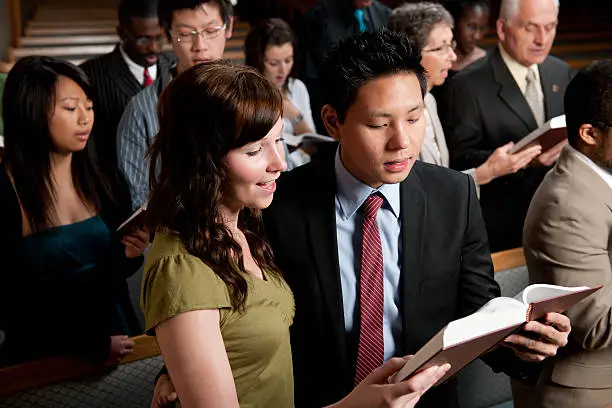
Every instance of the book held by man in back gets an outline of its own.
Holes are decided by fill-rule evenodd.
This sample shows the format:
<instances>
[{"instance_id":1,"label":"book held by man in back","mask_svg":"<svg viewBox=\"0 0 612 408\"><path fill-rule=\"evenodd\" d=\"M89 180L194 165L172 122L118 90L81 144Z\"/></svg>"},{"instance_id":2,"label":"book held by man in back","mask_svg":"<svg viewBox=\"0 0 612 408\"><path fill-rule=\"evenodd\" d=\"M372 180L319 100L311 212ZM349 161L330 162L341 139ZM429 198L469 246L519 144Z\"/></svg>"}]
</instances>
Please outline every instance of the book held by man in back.
<instances>
[{"instance_id":1,"label":"book held by man in back","mask_svg":"<svg viewBox=\"0 0 612 408\"><path fill-rule=\"evenodd\" d=\"M516 153L524 149L533 142L539 143L542 147L542 152L545 152L567 138L566 121L565 115L561 115L551 119L540 127L530 133L514 145L510 151L510 155Z\"/></svg>"},{"instance_id":2,"label":"book held by man in back","mask_svg":"<svg viewBox=\"0 0 612 408\"><path fill-rule=\"evenodd\" d=\"M450 363L452 367L438 383L444 382L468 364L491 349L511 334L521 329L527 322L543 318L549 312L561 313L602 287L567 287L544 284L534 284L529 286L513 298L507 297L498 297L489 301L473 314L451 322L441 330L414 355L392 379L396 383L408 378L414 373L435 365Z\"/></svg>"}]
</instances>

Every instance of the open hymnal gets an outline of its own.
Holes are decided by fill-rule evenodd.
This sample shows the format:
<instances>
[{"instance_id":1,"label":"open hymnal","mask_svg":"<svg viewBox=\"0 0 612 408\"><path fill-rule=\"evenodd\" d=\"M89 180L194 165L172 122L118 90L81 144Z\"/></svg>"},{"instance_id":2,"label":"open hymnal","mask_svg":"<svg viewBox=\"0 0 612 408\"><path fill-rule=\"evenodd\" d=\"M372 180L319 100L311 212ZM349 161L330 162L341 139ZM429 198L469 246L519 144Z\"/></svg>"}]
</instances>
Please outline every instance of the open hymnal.
<instances>
[{"instance_id":1,"label":"open hymnal","mask_svg":"<svg viewBox=\"0 0 612 408\"><path fill-rule=\"evenodd\" d=\"M510 151L511 155L523 149L532 142L538 142L542 147L542 152L546 151L567 138L566 121L565 115L562 115L555 117L550 120L537 129L530 133L514 145Z\"/></svg>"},{"instance_id":2,"label":"open hymnal","mask_svg":"<svg viewBox=\"0 0 612 408\"><path fill-rule=\"evenodd\" d=\"M147 202L146 202L139 208L126 220L117 228L117 232L121 235L127 234L134 228L141 227L146 224L146 220Z\"/></svg>"},{"instance_id":3,"label":"open hymnal","mask_svg":"<svg viewBox=\"0 0 612 408\"><path fill-rule=\"evenodd\" d=\"M601 286L593 288L587 287L567 287L544 284L535 284L529 286L513 298L499 297L492 299L473 314L451 322L426 343L404 366L393 378L394 382L402 381L414 373L434 365L451 364L451 368L437 384L441 383L456 373L469 363L488 351L520 328L529 321L540 319L550 312L562 313L576 303L598 290Z\"/></svg>"}]
</instances>

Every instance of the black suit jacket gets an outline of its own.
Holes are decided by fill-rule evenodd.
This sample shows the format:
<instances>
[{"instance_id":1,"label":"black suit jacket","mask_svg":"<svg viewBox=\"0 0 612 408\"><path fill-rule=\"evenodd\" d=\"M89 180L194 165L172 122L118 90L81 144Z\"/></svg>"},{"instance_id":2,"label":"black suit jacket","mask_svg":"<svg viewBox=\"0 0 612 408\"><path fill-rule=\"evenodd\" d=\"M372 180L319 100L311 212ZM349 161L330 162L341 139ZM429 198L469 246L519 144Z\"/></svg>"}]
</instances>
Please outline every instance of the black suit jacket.
<instances>
[{"instance_id":1,"label":"black suit jacket","mask_svg":"<svg viewBox=\"0 0 612 408\"><path fill-rule=\"evenodd\" d=\"M333 159L329 158L294 169L280 178L273 203L264 213L266 234L273 248L276 260L295 296L296 313L291 335L294 368L296 408L317 408L338 401L352 389L355 370L356 348L351 345L344 330L344 318L338 259L335 213L335 198L336 186ZM493 270L485 229L473 184L467 175L418 161L405 181L401 183L402 255L400 290L403 337L398 343L397 356L414 353L448 322L473 312L493 297L499 296L500 290L493 278ZM455 383L451 381L428 392L417 406L443 408L457 406ZM491 357L490 363L511 373L518 370L505 352Z\"/></svg>"},{"instance_id":2,"label":"black suit jacket","mask_svg":"<svg viewBox=\"0 0 612 408\"><path fill-rule=\"evenodd\" d=\"M450 153L451 167L460 170L476 167L482 164L495 149L511 141L516 142L537 128L537 123L523 95L503 60L497 47L488 56L459 73L451 80L438 101L439 111ZM533 195L549 168L529 167L514 174L502 177L482 186L480 199L492 252L522 246L522 234L523 224L529 204ZM571 70L567 64L554 57L548 57L539 67L541 86L544 93L546 120L564 113L563 100L564 92L571 78Z\"/></svg>"},{"instance_id":3,"label":"black suit jacket","mask_svg":"<svg viewBox=\"0 0 612 408\"><path fill-rule=\"evenodd\" d=\"M320 69L325 60L330 49L341 40L359 32L359 27L354 14L355 8L350 0L322 0L305 14L306 31L303 35L307 41L302 44L310 43L311 47L304 47L304 69L303 74L305 78L318 78ZM364 19L369 31L375 31L386 25L391 10L385 5L375 0L364 12Z\"/></svg>"},{"instance_id":4,"label":"black suit jacket","mask_svg":"<svg viewBox=\"0 0 612 408\"><path fill-rule=\"evenodd\" d=\"M133 76L123 58L118 46L110 53L85 61L81 66L90 79L95 92L94 108L95 116L94 127L92 131L92 139L100 164L106 169L117 169L117 160L116 141L117 127L125 108L134 95L138 93L143 89ZM170 70L175 62L163 52L157 59L158 76L170 76Z\"/></svg>"}]
</instances>

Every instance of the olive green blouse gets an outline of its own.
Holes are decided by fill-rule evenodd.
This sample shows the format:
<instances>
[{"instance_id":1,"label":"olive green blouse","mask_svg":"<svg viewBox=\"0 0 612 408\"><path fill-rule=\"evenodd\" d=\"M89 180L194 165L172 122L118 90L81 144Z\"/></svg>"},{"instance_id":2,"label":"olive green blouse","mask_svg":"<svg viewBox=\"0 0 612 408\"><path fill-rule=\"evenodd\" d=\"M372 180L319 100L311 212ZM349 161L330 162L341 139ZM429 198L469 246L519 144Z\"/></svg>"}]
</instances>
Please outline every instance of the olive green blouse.
<instances>
[{"instance_id":1,"label":"olive green blouse","mask_svg":"<svg viewBox=\"0 0 612 408\"><path fill-rule=\"evenodd\" d=\"M219 309L221 332L234 379L240 408L293 407L293 376L289 329L294 317L294 303L292 292L282 278L272 273L265 273L265 279L247 276L248 294L244 313L232 309L227 287L215 272L198 258L190 254L176 236L157 232L152 246L146 257L141 296L141 306L144 312L147 335L155 335L155 327L162 322L184 312L206 309Z\"/></svg>"}]
</instances>

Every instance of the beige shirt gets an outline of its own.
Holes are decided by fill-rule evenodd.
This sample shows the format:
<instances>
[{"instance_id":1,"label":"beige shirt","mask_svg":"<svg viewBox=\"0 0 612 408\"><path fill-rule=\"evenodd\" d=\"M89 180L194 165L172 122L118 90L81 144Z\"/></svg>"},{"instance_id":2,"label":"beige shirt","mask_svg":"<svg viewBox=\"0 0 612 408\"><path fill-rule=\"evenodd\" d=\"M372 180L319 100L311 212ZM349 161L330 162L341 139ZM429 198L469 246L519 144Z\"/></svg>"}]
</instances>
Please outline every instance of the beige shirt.
<instances>
[{"instance_id":1,"label":"beige shirt","mask_svg":"<svg viewBox=\"0 0 612 408\"><path fill-rule=\"evenodd\" d=\"M501 56L504 62L518 86L522 93L525 94L527 83L526 79L529 69L531 69L535 72L536 82L538 85L540 96L542 93L538 64L534 64L528 67L524 66L514 59L506 52L501 44L499 44L499 48Z\"/></svg>"},{"instance_id":2,"label":"beige shirt","mask_svg":"<svg viewBox=\"0 0 612 408\"><path fill-rule=\"evenodd\" d=\"M595 163L592 160L569 145L566 145L565 149L572 155L576 157L585 164L606 182L606 183L612 190L612 174L603 169Z\"/></svg>"}]
</instances>

